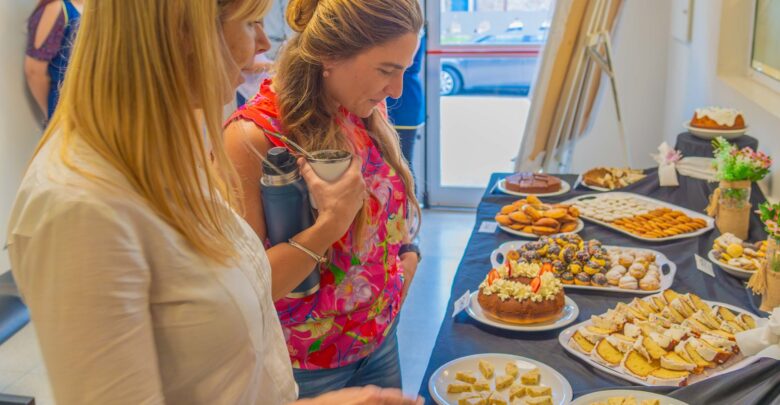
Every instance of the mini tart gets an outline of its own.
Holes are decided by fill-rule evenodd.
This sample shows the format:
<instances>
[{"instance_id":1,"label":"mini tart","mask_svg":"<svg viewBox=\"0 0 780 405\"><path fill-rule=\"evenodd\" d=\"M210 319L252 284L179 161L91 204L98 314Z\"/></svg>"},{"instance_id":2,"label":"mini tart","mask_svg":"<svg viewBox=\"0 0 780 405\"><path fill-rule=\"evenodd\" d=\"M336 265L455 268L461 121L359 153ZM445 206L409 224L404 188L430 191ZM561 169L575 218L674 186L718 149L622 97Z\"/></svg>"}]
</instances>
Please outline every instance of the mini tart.
<instances>
[{"instance_id":1,"label":"mini tart","mask_svg":"<svg viewBox=\"0 0 780 405\"><path fill-rule=\"evenodd\" d=\"M680 386L685 385L690 372L686 371L671 370L662 367L654 370L647 376L647 381L654 385Z\"/></svg>"},{"instance_id":2,"label":"mini tart","mask_svg":"<svg viewBox=\"0 0 780 405\"><path fill-rule=\"evenodd\" d=\"M641 379L644 380L658 367L649 361L643 356L636 351L629 351L624 358L622 362L622 366L629 374Z\"/></svg>"},{"instance_id":3,"label":"mini tart","mask_svg":"<svg viewBox=\"0 0 780 405\"><path fill-rule=\"evenodd\" d=\"M589 275L583 272L579 272L575 277L574 281L576 285L587 286L591 285L590 279Z\"/></svg>"},{"instance_id":4,"label":"mini tart","mask_svg":"<svg viewBox=\"0 0 780 405\"><path fill-rule=\"evenodd\" d=\"M595 361L604 365L615 367L619 365L623 357L623 353L605 339L603 339L596 345L596 349L591 354Z\"/></svg>"},{"instance_id":5,"label":"mini tart","mask_svg":"<svg viewBox=\"0 0 780 405\"><path fill-rule=\"evenodd\" d=\"M605 275L600 273L596 273L598 274L594 274L591 278L591 284L596 287L607 287L608 285L608 281Z\"/></svg>"}]
</instances>

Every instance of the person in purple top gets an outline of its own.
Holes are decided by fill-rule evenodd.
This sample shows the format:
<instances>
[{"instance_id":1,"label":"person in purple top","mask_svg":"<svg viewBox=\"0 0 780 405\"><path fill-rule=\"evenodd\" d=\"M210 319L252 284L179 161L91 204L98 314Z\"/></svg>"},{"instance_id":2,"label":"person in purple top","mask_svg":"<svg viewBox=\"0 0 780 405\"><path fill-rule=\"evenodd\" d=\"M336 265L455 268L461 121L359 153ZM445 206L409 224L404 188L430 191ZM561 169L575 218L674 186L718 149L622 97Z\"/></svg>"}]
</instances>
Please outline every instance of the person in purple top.
<instances>
[{"instance_id":1,"label":"person in purple top","mask_svg":"<svg viewBox=\"0 0 780 405\"><path fill-rule=\"evenodd\" d=\"M47 122L53 114L59 98L59 91L63 80L70 56L74 39L83 7L84 0L40 0L33 12L28 22L28 40L24 65L25 74L28 86L36 102L45 114Z\"/></svg>"}]
</instances>

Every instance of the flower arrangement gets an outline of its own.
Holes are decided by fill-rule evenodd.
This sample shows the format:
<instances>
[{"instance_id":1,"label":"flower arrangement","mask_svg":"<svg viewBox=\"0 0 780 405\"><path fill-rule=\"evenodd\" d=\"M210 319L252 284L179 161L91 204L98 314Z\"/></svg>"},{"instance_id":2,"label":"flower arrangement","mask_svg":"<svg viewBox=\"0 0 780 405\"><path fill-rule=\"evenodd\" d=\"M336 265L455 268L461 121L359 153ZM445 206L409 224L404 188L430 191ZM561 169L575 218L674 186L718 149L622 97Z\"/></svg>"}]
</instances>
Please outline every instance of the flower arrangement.
<instances>
[{"instance_id":1,"label":"flower arrangement","mask_svg":"<svg viewBox=\"0 0 780 405\"><path fill-rule=\"evenodd\" d=\"M736 146L728 142L722 137L717 137L713 142L715 163L714 164L717 171L716 178L721 181L741 181L745 180L753 182L763 179L770 171L770 167L772 163L772 159L764 153L755 151L748 147L738 150Z\"/></svg>"}]
</instances>

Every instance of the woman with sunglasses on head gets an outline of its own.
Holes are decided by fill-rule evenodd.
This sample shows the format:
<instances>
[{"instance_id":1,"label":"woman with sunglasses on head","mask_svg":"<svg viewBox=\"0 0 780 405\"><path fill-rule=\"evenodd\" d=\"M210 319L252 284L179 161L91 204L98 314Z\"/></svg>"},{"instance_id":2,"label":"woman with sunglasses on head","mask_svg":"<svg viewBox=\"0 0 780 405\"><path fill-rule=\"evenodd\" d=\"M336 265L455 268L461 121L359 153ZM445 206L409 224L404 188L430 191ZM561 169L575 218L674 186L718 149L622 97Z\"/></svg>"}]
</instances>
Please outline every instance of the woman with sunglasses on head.
<instances>
[{"instance_id":1,"label":"woman with sunglasses on head","mask_svg":"<svg viewBox=\"0 0 780 405\"><path fill-rule=\"evenodd\" d=\"M328 261L319 267L320 277L319 290L306 297L275 296L295 375L304 398L338 388L371 384L387 387L401 387L398 345L395 330L401 305L414 276L420 257L419 249L411 243L419 226L420 212L408 163L403 158L397 134L388 120L385 99L401 97L404 71L412 64L423 22L418 0L291 0L287 10L288 24L297 34L282 47L275 69L276 76L262 84L258 94L232 116L225 133L226 148L239 173L244 189L244 216L262 240L269 236L260 186L262 162L258 155L265 155L270 148L285 145L277 134L285 136L308 151L343 150L351 152L359 162L369 196L359 213L346 219L354 222L347 233L337 232L329 239L294 242ZM273 285L291 288L296 285L290 277L315 264L315 260L301 255L298 247L282 243L268 250L273 272Z\"/></svg>"}]
</instances>

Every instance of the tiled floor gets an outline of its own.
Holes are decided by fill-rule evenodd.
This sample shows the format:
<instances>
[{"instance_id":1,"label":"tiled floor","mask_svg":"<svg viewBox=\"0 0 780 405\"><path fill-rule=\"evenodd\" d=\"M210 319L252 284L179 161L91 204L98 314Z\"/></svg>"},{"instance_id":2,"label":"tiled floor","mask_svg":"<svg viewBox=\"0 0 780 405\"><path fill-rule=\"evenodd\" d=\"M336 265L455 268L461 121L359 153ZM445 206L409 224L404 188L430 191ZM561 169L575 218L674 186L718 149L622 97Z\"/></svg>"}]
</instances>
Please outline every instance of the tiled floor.
<instances>
[{"instance_id":1,"label":"tiled floor","mask_svg":"<svg viewBox=\"0 0 780 405\"><path fill-rule=\"evenodd\" d=\"M431 210L425 210L420 238L421 249L424 257L403 309L398 329L404 390L410 394L417 393L442 319L445 314L452 281L474 223L474 213ZM33 326L29 325L0 346L0 393L30 396L35 397L37 405L50 405L54 403Z\"/></svg>"}]
</instances>

